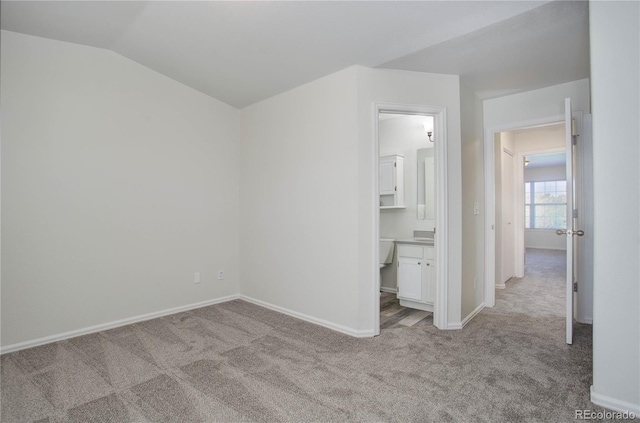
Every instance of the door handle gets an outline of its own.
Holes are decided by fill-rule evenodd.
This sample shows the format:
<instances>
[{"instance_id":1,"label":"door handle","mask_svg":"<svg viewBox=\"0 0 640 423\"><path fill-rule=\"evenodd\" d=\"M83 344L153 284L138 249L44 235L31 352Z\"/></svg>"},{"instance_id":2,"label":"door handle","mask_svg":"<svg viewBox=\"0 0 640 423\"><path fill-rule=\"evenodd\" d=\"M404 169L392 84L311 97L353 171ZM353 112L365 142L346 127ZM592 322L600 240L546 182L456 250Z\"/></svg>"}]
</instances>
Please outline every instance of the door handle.
<instances>
[{"instance_id":1,"label":"door handle","mask_svg":"<svg viewBox=\"0 0 640 423\"><path fill-rule=\"evenodd\" d=\"M559 229L555 231L557 235L561 235L576 236L574 235L580 236L584 236L585 232L582 230L573 231L569 230L563 230Z\"/></svg>"}]
</instances>

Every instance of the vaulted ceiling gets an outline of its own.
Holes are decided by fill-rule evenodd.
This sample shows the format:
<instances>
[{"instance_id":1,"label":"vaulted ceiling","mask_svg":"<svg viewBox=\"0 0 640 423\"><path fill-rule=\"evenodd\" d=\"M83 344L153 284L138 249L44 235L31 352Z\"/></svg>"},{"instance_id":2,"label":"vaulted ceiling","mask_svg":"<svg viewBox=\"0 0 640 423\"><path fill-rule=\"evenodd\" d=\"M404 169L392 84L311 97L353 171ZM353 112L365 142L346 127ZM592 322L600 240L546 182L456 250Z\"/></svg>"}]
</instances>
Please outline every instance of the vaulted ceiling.
<instances>
[{"instance_id":1,"label":"vaulted ceiling","mask_svg":"<svg viewBox=\"0 0 640 423\"><path fill-rule=\"evenodd\" d=\"M537 88L589 77L588 2L581 1L263 1L1 1L1 29L111 50L231 105L241 108L352 65L461 75L462 81L484 98Z\"/></svg>"}]
</instances>

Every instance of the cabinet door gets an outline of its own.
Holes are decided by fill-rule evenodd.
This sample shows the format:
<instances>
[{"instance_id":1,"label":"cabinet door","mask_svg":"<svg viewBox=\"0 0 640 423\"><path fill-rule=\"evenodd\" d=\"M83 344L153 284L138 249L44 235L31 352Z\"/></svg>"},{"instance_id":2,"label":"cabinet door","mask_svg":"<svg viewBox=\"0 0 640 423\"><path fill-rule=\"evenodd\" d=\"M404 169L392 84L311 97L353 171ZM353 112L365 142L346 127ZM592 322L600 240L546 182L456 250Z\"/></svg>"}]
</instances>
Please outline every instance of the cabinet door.
<instances>
[{"instance_id":1,"label":"cabinet door","mask_svg":"<svg viewBox=\"0 0 640 423\"><path fill-rule=\"evenodd\" d=\"M435 297L435 274L436 276L435 261L433 260L426 260L425 263L424 274L424 278L425 296L424 300L429 303L433 304Z\"/></svg>"},{"instance_id":2,"label":"cabinet door","mask_svg":"<svg viewBox=\"0 0 640 423\"><path fill-rule=\"evenodd\" d=\"M398 260L398 298L417 301L422 301L422 287L423 283L422 278L422 260L419 259L400 257Z\"/></svg>"},{"instance_id":3,"label":"cabinet door","mask_svg":"<svg viewBox=\"0 0 640 423\"><path fill-rule=\"evenodd\" d=\"M391 159L387 159L386 157L380 159L379 168L379 173L380 195L392 195L396 193L396 175L395 160Z\"/></svg>"}]
</instances>

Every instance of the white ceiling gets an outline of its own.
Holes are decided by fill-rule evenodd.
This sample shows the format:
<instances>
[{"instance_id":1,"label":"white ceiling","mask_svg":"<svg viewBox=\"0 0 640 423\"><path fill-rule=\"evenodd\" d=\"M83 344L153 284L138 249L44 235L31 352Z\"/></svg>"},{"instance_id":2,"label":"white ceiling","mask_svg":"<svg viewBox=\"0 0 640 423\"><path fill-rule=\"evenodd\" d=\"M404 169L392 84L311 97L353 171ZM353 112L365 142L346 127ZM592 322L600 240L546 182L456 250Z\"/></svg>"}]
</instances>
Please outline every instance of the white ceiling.
<instances>
[{"instance_id":1,"label":"white ceiling","mask_svg":"<svg viewBox=\"0 0 640 423\"><path fill-rule=\"evenodd\" d=\"M462 75L463 82L484 97L535 88L589 77L587 2L505 1L200 1L193 2L175 1L135 2L131 1L1 1L1 27L6 30L109 49L233 106L240 108L355 64L359 65Z\"/></svg>"}]
</instances>

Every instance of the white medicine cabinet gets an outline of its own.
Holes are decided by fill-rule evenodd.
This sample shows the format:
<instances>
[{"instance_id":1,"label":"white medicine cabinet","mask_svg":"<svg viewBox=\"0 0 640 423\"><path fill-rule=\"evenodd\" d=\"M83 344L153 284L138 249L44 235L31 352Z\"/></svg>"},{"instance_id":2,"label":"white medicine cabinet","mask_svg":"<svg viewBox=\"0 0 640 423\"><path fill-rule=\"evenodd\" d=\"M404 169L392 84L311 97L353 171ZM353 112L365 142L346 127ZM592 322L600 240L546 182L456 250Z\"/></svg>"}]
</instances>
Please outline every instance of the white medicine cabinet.
<instances>
[{"instance_id":1,"label":"white medicine cabinet","mask_svg":"<svg viewBox=\"0 0 640 423\"><path fill-rule=\"evenodd\" d=\"M405 208L404 183L404 157L399 155L380 156L379 163L380 209L401 208Z\"/></svg>"}]
</instances>

